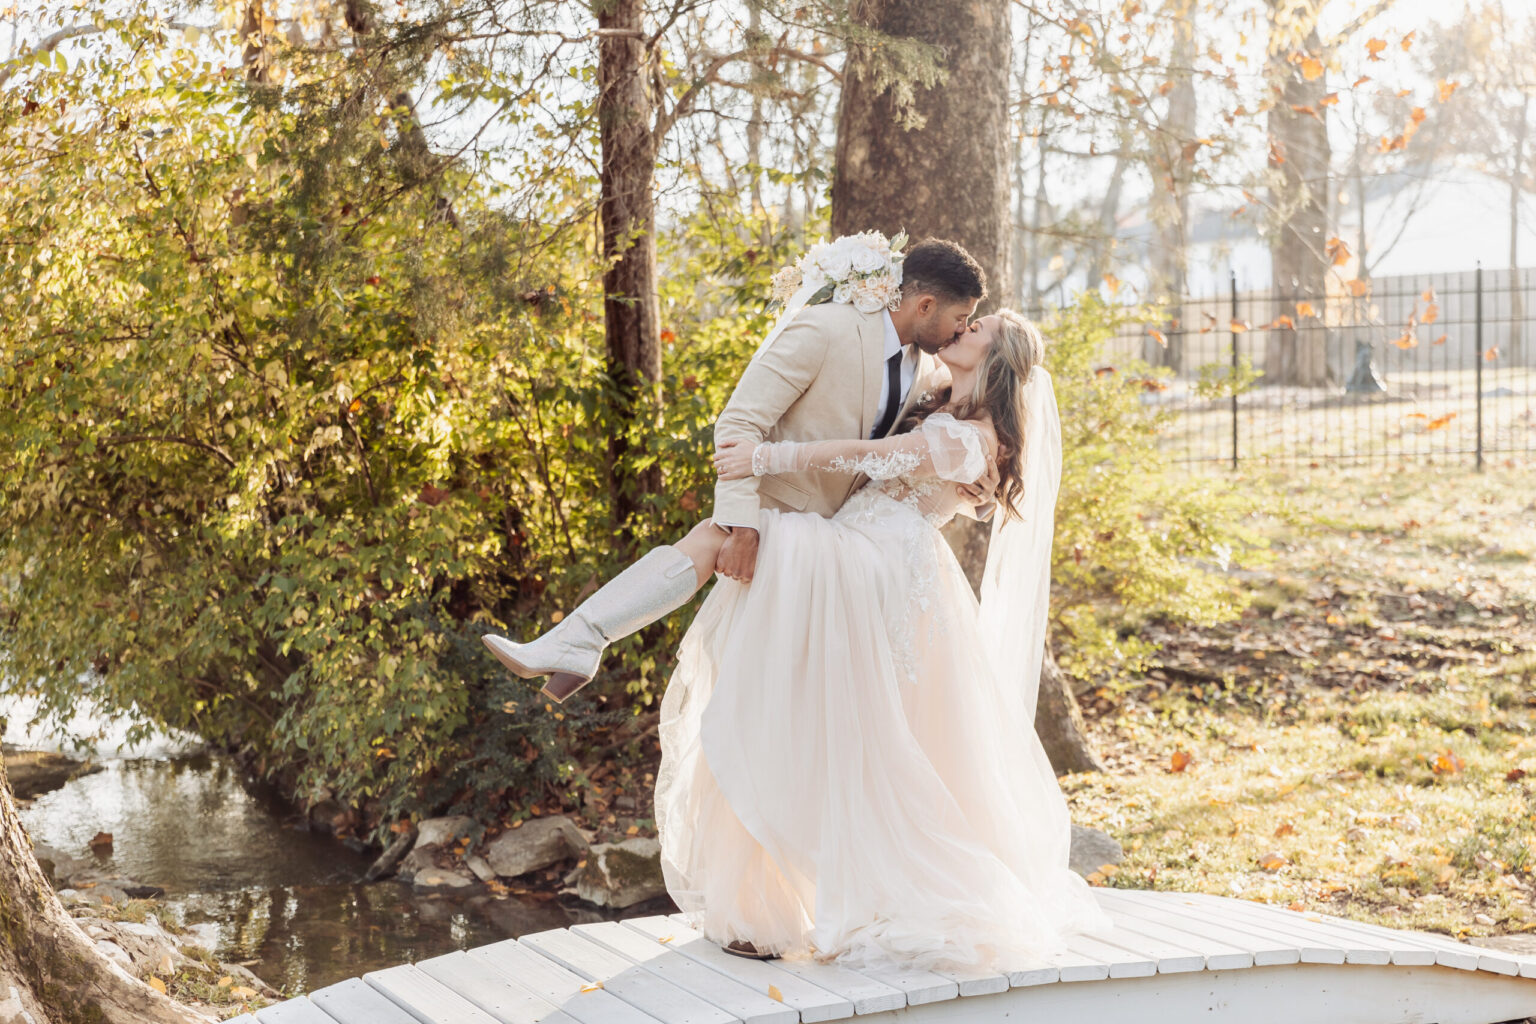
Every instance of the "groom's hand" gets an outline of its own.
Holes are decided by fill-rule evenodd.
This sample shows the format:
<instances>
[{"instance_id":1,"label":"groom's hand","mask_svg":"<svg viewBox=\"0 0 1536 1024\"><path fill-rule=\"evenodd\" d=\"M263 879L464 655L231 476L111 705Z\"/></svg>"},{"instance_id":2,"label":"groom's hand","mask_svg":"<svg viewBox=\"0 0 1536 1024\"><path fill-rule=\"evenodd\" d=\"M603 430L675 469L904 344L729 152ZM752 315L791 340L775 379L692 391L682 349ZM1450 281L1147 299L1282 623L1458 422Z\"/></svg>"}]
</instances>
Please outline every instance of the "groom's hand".
<instances>
[{"instance_id":1,"label":"groom's hand","mask_svg":"<svg viewBox=\"0 0 1536 1024\"><path fill-rule=\"evenodd\" d=\"M758 530L741 526L735 526L720 548L716 558L715 570L723 576L744 583L750 583L755 569L759 537Z\"/></svg>"},{"instance_id":2,"label":"groom's hand","mask_svg":"<svg viewBox=\"0 0 1536 1024\"><path fill-rule=\"evenodd\" d=\"M956 484L961 499L975 506L985 505L994 501L995 492L1000 480L1000 476L995 459L989 456L985 473L973 484Z\"/></svg>"}]
</instances>

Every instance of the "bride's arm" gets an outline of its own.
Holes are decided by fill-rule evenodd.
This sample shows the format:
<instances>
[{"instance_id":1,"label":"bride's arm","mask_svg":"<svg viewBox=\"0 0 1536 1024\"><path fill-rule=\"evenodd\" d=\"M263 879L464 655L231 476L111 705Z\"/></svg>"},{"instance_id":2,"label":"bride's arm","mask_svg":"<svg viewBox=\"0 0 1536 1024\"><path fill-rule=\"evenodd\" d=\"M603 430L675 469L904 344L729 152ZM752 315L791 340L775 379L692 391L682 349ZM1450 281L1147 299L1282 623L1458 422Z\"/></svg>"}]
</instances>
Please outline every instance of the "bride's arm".
<instances>
[{"instance_id":1,"label":"bride's arm","mask_svg":"<svg viewBox=\"0 0 1536 1024\"><path fill-rule=\"evenodd\" d=\"M878 480L910 474L935 476L969 484L985 475L990 438L970 424L930 419L915 431L873 440L856 439L807 442L764 442L753 447L731 442L721 443L715 462L721 480L813 470L865 475Z\"/></svg>"}]
</instances>

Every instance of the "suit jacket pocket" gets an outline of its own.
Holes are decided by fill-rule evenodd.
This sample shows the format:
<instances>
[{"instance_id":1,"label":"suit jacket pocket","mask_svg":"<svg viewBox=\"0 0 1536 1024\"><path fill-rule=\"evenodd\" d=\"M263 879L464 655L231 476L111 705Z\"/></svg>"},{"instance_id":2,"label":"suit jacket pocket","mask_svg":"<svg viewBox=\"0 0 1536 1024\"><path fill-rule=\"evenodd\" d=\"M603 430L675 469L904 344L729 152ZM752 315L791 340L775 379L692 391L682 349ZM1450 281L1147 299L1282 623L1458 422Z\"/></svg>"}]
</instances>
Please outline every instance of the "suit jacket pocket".
<instances>
[{"instance_id":1,"label":"suit jacket pocket","mask_svg":"<svg viewBox=\"0 0 1536 1024\"><path fill-rule=\"evenodd\" d=\"M760 478L758 484L759 494L770 498L798 511L804 511L811 500L810 493L780 476L768 475Z\"/></svg>"}]
</instances>

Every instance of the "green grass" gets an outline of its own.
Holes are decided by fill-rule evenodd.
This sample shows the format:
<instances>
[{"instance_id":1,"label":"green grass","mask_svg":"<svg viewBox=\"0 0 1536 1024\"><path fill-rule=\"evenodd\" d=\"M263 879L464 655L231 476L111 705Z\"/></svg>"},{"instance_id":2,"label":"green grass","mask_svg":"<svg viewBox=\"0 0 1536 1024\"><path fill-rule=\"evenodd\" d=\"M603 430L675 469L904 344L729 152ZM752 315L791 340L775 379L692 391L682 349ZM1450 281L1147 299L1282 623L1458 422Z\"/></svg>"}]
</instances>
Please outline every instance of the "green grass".
<instances>
[{"instance_id":1,"label":"green grass","mask_svg":"<svg viewBox=\"0 0 1536 1024\"><path fill-rule=\"evenodd\" d=\"M1111 771L1062 778L1077 821L1103 828L1126 845L1125 863L1095 881L1114 886L1205 891L1267 900L1393 926L1430 929L1465 936L1536 929L1536 561L1536 474L1523 470L1473 471L1421 469L1402 471L1326 470L1251 480L1284 493L1284 512L1267 526L1279 558L1254 585L1258 598L1243 620L1213 629L1164 629L1164 665L1131 687L1100 690L1084 699L1092 738ZM1176 751L1193 759L1175 772Z\"/></svg>"}]
</instances>

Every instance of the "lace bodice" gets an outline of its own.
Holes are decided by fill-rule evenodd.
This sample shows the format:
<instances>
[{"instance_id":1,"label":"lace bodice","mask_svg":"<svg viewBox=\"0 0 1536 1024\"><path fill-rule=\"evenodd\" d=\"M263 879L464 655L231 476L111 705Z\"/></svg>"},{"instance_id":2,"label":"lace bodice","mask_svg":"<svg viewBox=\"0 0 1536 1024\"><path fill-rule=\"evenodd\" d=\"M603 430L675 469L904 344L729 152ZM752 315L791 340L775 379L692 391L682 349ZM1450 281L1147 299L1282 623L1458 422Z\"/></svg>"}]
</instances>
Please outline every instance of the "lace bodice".
<instances>
[{"instance_id":1,"label":"lace bodice","mask_svg":"<svg viewBox=\"0 0 1536 1024\"><path fill-rule=\"evenodd\" d=\"M885 497L914 509L931 525L943 526L959 511L971 509L960 497L956 484L976 482L987 470L987 444L981 428L976 422L959 420L949 413L935 413L926 418L916 431L875 440L799 442L772 442L758 445L753 454L753 470L756 475L814 470L865 475L870 479L844 505L844 511L855 515L869 510L870 502Z\"/></svg>"}]
</instances>

